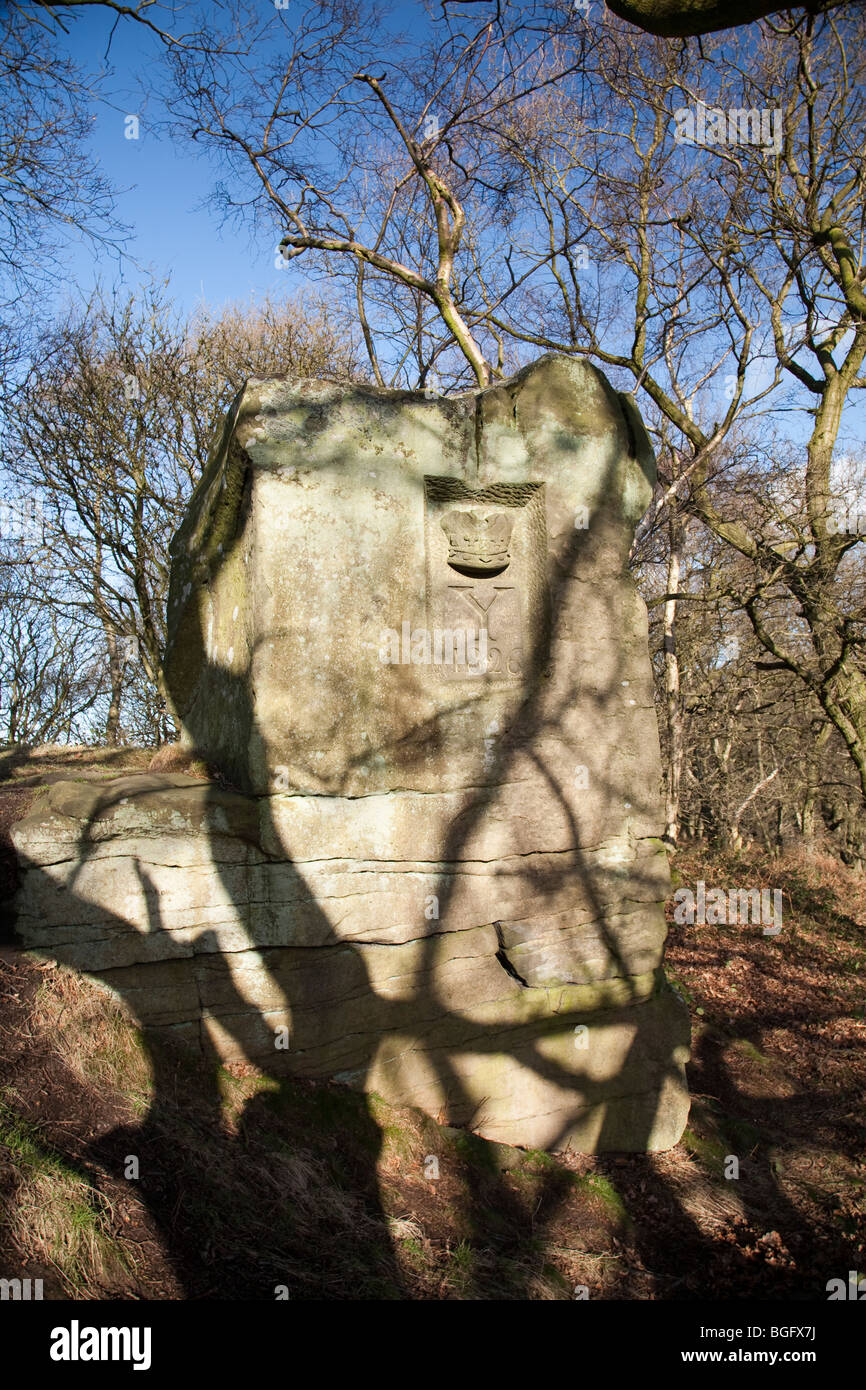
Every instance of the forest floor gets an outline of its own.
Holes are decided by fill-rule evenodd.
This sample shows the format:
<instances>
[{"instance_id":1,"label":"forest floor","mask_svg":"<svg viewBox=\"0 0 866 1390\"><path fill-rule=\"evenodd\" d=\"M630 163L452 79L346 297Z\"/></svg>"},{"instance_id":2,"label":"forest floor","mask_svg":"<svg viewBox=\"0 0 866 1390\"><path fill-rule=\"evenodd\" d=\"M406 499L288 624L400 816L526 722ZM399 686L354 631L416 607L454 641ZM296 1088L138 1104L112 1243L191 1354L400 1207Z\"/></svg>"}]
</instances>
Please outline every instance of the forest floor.
<instances>
[{"instance_id":1,"label":"forest floor","mask_svg":"<svg viewBox=\"0 0 866 1390\"><path fill-rule=\"evenodd\" d=\"M672 922L666 960L669 977L688 1003L692 1016L691 1115L682 1141L667 1153L588 1156L509 1149L334 1084L273 1079L252 1066L220 1068L216 1078L185 1060L154 1056L131 1021L92 980L4 945L0 951L0 1278L42 1278L46 1297L157 1299L574 1299L667 1299L722 1298L825 1300L828 1280L866 1271L866 1083L866 879L829 857L726 855L692 844L673 859L675 884L781 889L783 930L768 937L759 925L689 926ZM44 778L69 774L102 777L146 766L150 754L99 755L89 750L0 766L0 841ZM154 1064L162 1085L154 1098Z\"/></svg>"}]
</instances>

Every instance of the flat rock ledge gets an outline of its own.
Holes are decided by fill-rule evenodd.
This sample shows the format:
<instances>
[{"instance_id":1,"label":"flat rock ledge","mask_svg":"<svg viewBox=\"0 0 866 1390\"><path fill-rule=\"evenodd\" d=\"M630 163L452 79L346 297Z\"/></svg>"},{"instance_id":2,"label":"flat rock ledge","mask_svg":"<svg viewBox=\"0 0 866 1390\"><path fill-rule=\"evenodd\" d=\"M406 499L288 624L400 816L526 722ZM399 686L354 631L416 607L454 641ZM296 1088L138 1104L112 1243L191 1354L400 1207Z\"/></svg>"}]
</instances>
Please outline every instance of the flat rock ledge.
<instances>
[{"instance_id":1,"label":"flat rock ledge","mask_svg":"<svg viewBox=\"0 0 866 1390\"><path fill-rule=\"evenodd\" d=\"M544 853L498 854L496 828L508 788L435 794L404 792L349 798L302 795L245 796L188 776L141 774L102 783L63 780L39 790L30 814L11 829L21 873L13 926L22 947L92 975L121 999L148 1039L178 1043L224 1061L249 1061L274 1074L335 1079L506 1144L581 1151L666 1149L679 1140L689 1112L684 1070L689 1044L688 1014L660 971L666 866L657 841L619 836L579 850L549 839ZM455 819L474 826L451 861L436 858Z\"/></svg>"}]
</instances>

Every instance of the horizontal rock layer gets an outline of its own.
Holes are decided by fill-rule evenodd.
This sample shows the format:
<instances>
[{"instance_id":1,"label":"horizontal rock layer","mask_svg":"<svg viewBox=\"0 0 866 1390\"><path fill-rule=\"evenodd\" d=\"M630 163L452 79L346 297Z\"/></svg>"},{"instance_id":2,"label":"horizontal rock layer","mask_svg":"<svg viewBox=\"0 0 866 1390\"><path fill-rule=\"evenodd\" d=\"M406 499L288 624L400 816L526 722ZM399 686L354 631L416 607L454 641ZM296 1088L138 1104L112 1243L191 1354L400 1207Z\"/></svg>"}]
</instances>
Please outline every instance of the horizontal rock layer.
<instances>
[{"instance_id":1,"label":"horizontal rock layer","mask_svg":"<svg viewBox=\"0 0 866 1390\"><path fill-rule=\"evenodd\" d=\"M322 852L347 846L304 838L311 797L248 798L187 777L136 775L105 784L61 782L43 790L29 817L12 828L21 869L15 930L24 946L96 976L122 999L149 1035L298 1076L337 1078L506 1142L582 1149L666 1147L677 1139L688 1109L681 1076L689 1039L686 1012L656 970L664 934L657 847L611 843L590 850L501 860L351 859ZM333 821L345 834L353 816L371 835L377 808L365 801L348 801ZM428 822L455 810L452 799L429 798ZM283 837L307 852L289 856Z\"/></svg>"}]
</instances>

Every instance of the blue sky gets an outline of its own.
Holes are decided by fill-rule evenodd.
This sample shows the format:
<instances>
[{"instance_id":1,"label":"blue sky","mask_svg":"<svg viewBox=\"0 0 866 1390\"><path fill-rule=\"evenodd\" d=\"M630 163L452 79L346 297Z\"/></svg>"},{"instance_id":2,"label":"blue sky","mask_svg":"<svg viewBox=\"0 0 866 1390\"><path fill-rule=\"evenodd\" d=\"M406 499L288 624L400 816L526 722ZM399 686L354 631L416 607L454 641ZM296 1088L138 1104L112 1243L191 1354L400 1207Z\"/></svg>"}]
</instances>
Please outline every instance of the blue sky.
<instances>
[{"instance_id":1,"label":"blue sky","mask_svg":"<svg viewBox=\"0 0 866 1390\"><path fill-rule=\"evenodd\" d=\"M116 191L116 215L131 231L121 258L82 242L70 242L67 259L69 284L87 291L100 279L106 287L138 284L152 272L160 279L170 274L173 293L181 308L189 310L203 299L213 306L271 293L278 296L305 280L292 266L277 270L274 265L275 246L230 224L220 228L217 212L202 205L214 186L216 173L206 156L187 141L174 141L157 133L151 120L157 114L142 95L141 80L159 59L160 41L134 22L117 25L105 63L104 57L114 22L105 14L83 12L70 27L70 36L62 45L88 71L105 71L100 87L104 99L93 104L93 148L104 174ZM138 139L126 138L127 116L138 116Z\"/></svg>"},{"instance_id":2,"label":"blue sky","mask_svg":"<svg viewBox=\"0 0 866 1390\"><path fill-rule=\"evenodd\" d=\"M81 10L69 25L69 36L59 41L79 65L99 75L102 99L93 104L93 150L104 174L116 191L116 215L131 231L122 256L114 255L104 249L96 251L88 242L70 240L64 260L66 286L87 293L99 279L107 289L131 287L150 279L170 277L171 292L180 310L189 312L203 301L216 310L227 302L290 294L308 282L298 263L278 269L274 262L278 234L254 233L234 223L221 225L217 210L205 204L219 174L204 152L184 140L173 141L156 130L157 106L145 96L143 78L158 77L161 42L142 26L96 10ZM426 22L423 0L401 0L392 10L391 24L413 28ZM850 402L846 414L843 436L859 432L866 414L866 404ZM786 425L795 437L803 438L809 421L798 413ZM138 117L138 139L125 138L129 116ZM184 12L198 8L181 0L177 7L182 29ZM266 15L273 0L260 0ZM65 291L58 289L58 307Z\"/></svg>"},{"instance_id":3,"label":"blue sky","mask_svg":"<svg viewBox=\"0 0 866 1390\"><path fill-rule=\"evenodd\" d=\"M274 265L278 234L270 241L232 223L221 226L218 211L204 205L220 173L206 155L185 140L173 141L155 130L157 111L142 93L149 77L159 81L160 40L140 24L86 8L76 13L59 45L87 72L104 74L98 84L102 99L93 104L93 148L104 174L116 191L116 216L131 230L124 259L103 252L96 256L88 245L70 243L67 260L70 284L87 291L100 279L105 286L134 285L149 278L149 271L160 278L170 274L173 293L180 308L190 310L203 300L213 307L270 294L278 298L309 283L297 265ZM416 30L427 23L424 0L392 0L383 27L383 56L387 51L387 28ZM170 32L192 27L199 5L185 0L165 0L149 12L155 22ZM126 116L139 116L138 139L125 138ZM266 17L276 0L259 0ZM173 23L166 21L173 9L179 18ZM276 8L288 10L292 0Z\"/></svg>"}]
</instances>

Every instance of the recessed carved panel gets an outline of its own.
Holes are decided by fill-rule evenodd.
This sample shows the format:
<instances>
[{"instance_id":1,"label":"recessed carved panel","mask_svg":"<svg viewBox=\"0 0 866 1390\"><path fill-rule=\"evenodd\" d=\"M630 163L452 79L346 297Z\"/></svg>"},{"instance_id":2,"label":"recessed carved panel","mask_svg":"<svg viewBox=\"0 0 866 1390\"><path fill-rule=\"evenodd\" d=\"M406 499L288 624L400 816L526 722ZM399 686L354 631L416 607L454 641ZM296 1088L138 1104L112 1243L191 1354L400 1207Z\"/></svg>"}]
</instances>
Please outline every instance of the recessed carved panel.
<instances>
[{"instance_id":1,"label":"recessed carved panel","mask_svg":"<svg viewBox=\"0 0 866 1390\"><path fill-rule=\"evenodd\" d=\"M547 631L546 536L543 484L497 485L475 491L455 479L427 477L425 483L427 578L427 611L436 673L441 679L480 682L485 685L522 682L537 664Z\"/></svg>"}]
</instances>

